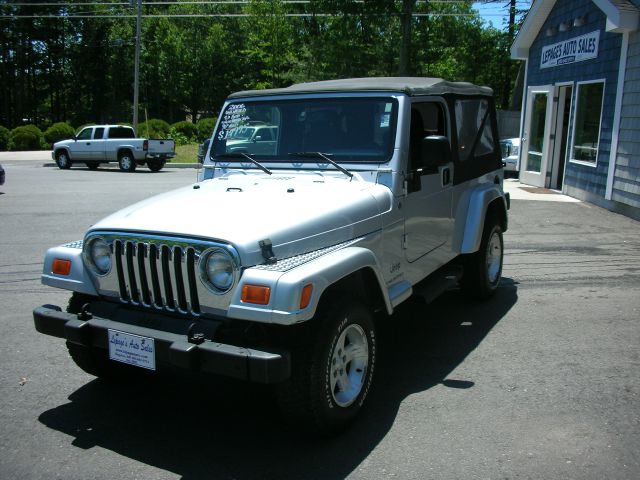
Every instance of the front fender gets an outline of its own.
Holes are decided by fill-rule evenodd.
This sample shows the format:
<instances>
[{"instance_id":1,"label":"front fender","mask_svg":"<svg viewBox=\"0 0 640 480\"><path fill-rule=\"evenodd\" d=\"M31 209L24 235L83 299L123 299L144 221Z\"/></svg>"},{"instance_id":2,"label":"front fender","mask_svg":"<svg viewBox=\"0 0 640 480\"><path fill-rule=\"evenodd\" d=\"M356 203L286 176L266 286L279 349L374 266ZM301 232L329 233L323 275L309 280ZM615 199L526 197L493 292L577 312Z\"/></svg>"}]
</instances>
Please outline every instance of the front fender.
<instances>
[{"instance_id":1,"label":"front fender","mask_svg":"<svg viewBox=\"0 0 640 480\"><path fill-rule=\"evenodd\" d=\"M228 317L266 323L289 325L309 320L314 316L319 300L326 289L352 273L364 269L370 269L374 274L379 284L388 311L393 311L378 261L372 251L361 247L351 246L327 254L285 272L281 272L258 268L250 268L244 272L228 311ZM242 302L241 297L243 286L248 284L266 286L272 290L268 305L257 305ZM310 283L314 286L309 305L305 309L300 309L300 300L303 288Z\"/></svg>"},{"instance_id":2,"label":"front fender","mask_svg":"<svg viewBox=\"0 0 640 480\"><path fill-rule=\"evenodd\" d=\"M82 260L82 242L78 241L60 246L51 248L46 252L41 280L43 284L54 287L92 295L98 295L89 273L86 269ZM69 275L60 275L53 272L53 263L54 259L70 260L71 266Z\"/></svg>"}]
</instances>

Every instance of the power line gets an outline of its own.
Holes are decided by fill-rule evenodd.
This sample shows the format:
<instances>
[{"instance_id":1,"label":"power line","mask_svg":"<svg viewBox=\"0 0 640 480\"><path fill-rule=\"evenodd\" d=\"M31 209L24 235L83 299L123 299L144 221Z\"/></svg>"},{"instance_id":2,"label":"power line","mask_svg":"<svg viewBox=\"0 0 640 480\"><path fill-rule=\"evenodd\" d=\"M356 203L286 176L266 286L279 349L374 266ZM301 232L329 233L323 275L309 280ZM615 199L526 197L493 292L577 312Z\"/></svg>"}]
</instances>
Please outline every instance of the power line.
<instances>
[{"instance_id":1,"label":"power line","mask_svg":"<svg viewBox=\"0 0 640 480\"><path fill-rule=\"evenodd\" d=\"M68 15L2 15L0 18L25 19L79 19L83 18L94 19L125 18L137 18L134 14L72 14ZM224 13L219 14L143 14L142 18L199 18L252 17L263 16L263 14L233 13ZM289 13L281 15L285 17L334 17L357 16L399 16L402 14L371 14L367 13L355 14L304 13ZM414 13L411 17L474 17L478 14L472 13Z\"/></svg>"}]
</instances>

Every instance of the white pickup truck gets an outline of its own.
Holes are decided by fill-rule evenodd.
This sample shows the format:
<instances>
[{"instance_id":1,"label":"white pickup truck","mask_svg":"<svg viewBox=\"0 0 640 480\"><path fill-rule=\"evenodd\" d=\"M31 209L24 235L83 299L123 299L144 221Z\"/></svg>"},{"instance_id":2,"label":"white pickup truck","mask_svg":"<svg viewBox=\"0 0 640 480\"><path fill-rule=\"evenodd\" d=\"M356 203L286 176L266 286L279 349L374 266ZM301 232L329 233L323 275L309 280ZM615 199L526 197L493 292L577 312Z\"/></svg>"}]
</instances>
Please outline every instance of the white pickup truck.
<instances>
[{"instance_id":1,"label":"white pickup truck","mask_svg":"<svg viewBox=\"0 0 640 480\"><path fill-rule=\"evenodd\" d=\"M163 168L167 160L175 156L175 141L168 139L152 139L136 138L134 129L130 126L116 125L94 125L83 128L74 138L57 142L53 146L52 157L60 169L69 169L73 163L84 162L89 169L96 170L101 163L118 162L120 170L127 172L134 172L137 165L147 165L150 170L156 172Z\"/></svg>"}]
</instances>

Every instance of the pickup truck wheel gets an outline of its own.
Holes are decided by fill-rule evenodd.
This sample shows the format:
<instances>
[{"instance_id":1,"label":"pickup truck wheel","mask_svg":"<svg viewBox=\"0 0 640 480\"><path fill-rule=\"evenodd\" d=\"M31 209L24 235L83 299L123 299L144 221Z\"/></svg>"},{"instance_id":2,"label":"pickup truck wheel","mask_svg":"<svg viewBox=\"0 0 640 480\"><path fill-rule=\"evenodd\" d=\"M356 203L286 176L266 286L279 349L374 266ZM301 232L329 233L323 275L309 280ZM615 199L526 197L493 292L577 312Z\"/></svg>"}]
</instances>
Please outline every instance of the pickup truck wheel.
<instances>
[{"instance_id":1,"label":"pickup truck wheel","mask_svg":"<svg viewBox=\"0 0 640 480\"><path fill-rule=\"evenodd\" d=\"M56 154L56 162L57 166L61 169L68 169L70 168L72 164L70 160L66 151L61 151Z\"/></svg>"},{"instance_id":2,"label":"pickup truck wheel","mask_svg":"<svg viewBox=\"0 0 640 480\"><path fill-rule=\"evenodd\" d=\"M321 322L307 342L297 343L299 349L292 352L292 376L288 381L280 385L277 393L280 406L287 419L314 432L329 433L342 429L357 416L369 392L373 376L376 355L375 328L370 312L357 302L342 300L337 302L332 302L327 309L311 322Z\"/></svg>"},{"instance_id":3,"label":"pickup truck wheel","mask_svg":"<svg viewBox=\"0 0 640 480\"><path fill-rule=\"evenodd\" d=\"M118 162L120 170L126 172L134 172L136 168L136 163L134 158L130 151L124 151L119 154L118 158Z\"/></svg>"},{"instance_id":4,"label":"pickup truck wheel","mask_svg":"<svg viewBox=\"0 0 640 480\"><path fill-rule=\"evenodd\" d=\"M466 295L477 300L483 300L492 296L495 292L500 282L502 272L503 260L503 238L502 229L498 221L494 219L488 219L484 227L483 234L479 251L469 256L465 259L463 276L461 280L461 288Z\"/></svg>"},{"instance_id":5,"label":"pickup truck wheel","mask_svg":"<svg viewBox=\"0 0 640 480\"><path fill-rule=\"evenodd\" d=\"M150 171L155 172L157 172L161 170L165 165L166 164L166 160L162 159L152 159L147 162L147 165Z\"/></svg>"}]
</instances>

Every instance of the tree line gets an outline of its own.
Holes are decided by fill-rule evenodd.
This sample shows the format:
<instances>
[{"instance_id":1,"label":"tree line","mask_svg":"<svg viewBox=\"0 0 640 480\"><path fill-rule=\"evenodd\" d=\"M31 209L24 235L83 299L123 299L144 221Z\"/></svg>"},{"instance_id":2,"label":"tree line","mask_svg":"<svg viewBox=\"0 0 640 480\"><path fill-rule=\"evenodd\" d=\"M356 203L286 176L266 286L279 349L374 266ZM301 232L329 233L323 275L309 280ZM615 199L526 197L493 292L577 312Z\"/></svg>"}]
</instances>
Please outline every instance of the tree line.
<instances>
[{"instance_id":1,"label":"tree line","mask_svg":"<svg viewBox=\"0 0 640 480\"><path fill-rule=\"evenodd\" d=\"M143 7L140 73L140 118L160 118L170 123L214 117L229 93L245 89L283 87L297 82L353 77L409 75L439 77L488 85L494 89L499 108L508 107L519 65L509 59L508 50L515 32L486 26L468 2L446 2L419 0L311 0L307 2L290 2L286 0L249 0L241 2L164 2L156 4L145 0ZM88 123L130 122L132 117L136 9L128 4L104 0L62 3L58 0L27 2L0 0L0 82L5 91L0 100L0 125L10 128L32 123L43 130L60 121L76 127Z\"/></svg>"}]
</instances>

